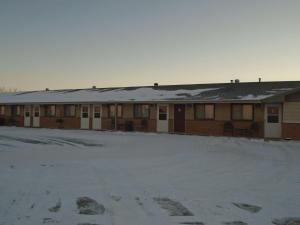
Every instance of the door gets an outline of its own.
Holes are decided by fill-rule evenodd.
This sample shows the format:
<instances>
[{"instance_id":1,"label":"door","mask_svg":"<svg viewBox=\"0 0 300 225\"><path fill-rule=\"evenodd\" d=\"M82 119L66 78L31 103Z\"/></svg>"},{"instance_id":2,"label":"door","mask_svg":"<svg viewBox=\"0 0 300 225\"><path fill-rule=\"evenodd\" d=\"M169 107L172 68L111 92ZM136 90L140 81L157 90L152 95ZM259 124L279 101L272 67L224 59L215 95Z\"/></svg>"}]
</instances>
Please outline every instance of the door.
<instances>
[{"instance_id":1,"label":"door","mask_svg":"<svg viewBox=\"0 0 300 225\"><path fill-rule=\"evenodd\" d=\"M168 132L169 128L168 129L169 123L168 124L169 119L169 112L168 105L158 105L157 108L157 132Z\"/></svg>"},{"instance_id":2,"label":"door","mask_svg":"<svg viewBox=\"0 0 300 225\"><path fill-rule=\"evenodd\" d=\"M96 130L100 130L101 128L101 105L94 105L93 108L93 129Z\"/></svg>"},{"instance_id":3,"label":"door","mask_svg":"<svg viewBox=\"0 0 300 225\"><path fill-rule=\"evenodd\" d=\"M40 107L39 105L35 105L33 108L33 127L40 127Z\"/></svg>"},{"instance_id":4,"label":"door","mask_svg":"<svg viewBox=\"0 0 300 225\"><path fill-rule=\"evenodd\" d=\"M24 107L24 127L30 127L31 123L31 106L28 105Z\"/></svg>"},{"instance_id":5,"label":"door","mask_svg":"<svg viewBox=\"0 0 300 225\"><path fill-rule=\"evenodd\" d=\"M282 117L282 108L280 104L267 104L265 107L265 137L268 138L281 138L281 133L282 127L281 129Z\"/></svg>"},{"instance_id":6,"label":"door","mask_svg":"<svg viewBox=\"0 0 300 225\"><path fill-rule=\"evenodd\" d=\"M81 110L81 129L89 129L89 105L82 105Z\"/></svg>"},{"instance_id":7,"label":"door","mask_svg":"<svg viewBox=\"0 0 300 225\"><path fill-rule=\"evenodd\" d=\"M181 133L185 132L185 105L183 104L178 104L174 105L174 132L178 132Z\"/></svg>"}]
</instances>

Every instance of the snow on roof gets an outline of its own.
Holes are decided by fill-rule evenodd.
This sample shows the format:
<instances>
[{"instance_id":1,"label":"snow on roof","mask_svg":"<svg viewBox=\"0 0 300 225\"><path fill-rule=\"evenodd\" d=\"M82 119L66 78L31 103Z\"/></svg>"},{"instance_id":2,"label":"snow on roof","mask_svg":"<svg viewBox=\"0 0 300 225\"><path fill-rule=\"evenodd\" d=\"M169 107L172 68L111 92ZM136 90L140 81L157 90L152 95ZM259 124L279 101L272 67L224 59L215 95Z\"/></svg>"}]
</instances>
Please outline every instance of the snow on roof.
<instances>
[{"instance_id":1,"label":"snow on roof","mask_svg":"<svg viewBox=\"0 0 300 225\"><path fill-rule=\"evenodd\" d=\"M8 93L0 93L0 104L27 103L76 103L93 102L106 103L129 102L168 102L175 101L214 102L235 102L240 101L257 102L278 95L288 93L293 90L300 90L300 81L282 81L278 82L249 82L234 84L228 83L206 84L174 85L149 86L139 87L107 88L78 89L39 91Z\"/></svg>"},{"instance_id":2,"label":"snow on roof","mask_svg":"<svg viewBox=\"0 0 300 225\"><path fill-rule=\"evenodd\" d=\"M178 89L180 90L159 90L147 87L141 87L133 90L129 90L124 88L110 89L85 89L73 91L44 91L30 92L8 93L0 94L0 103L34 103L53 102L57 103L68 102L122 102L135 101L139 102L148 101L157 101L177 99L178 100L199 95L204 92L214 90L217 88L194 89L190 90Z\"/></svg>"}]
</instances>

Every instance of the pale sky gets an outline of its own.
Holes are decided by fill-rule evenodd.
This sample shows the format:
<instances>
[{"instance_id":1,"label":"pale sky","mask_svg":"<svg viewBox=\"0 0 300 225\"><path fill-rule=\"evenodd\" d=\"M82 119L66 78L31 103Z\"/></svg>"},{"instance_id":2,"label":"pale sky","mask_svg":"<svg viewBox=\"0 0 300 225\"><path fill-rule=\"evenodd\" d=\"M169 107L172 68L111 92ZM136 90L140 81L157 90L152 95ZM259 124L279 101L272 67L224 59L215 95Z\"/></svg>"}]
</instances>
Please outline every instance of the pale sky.
<instances>
[{"instance_id":1,"label":"pale sky","mask_svg":"<svg viewBox=\"0 0 300 225\"><path fill-rule=\"evenodd\" d=\"M258 77L262 77L263 81L282 80L300 80L300 0L294 0L235 0L206 1L202 0L118 0L34 0L0 0L0 87L2 86L24 90L74 88L83 88L95 85L99 87L151 85L155 82L166 84L227 82L238 77L241 81L257 81Z\"/></svg>"}]
</instances>

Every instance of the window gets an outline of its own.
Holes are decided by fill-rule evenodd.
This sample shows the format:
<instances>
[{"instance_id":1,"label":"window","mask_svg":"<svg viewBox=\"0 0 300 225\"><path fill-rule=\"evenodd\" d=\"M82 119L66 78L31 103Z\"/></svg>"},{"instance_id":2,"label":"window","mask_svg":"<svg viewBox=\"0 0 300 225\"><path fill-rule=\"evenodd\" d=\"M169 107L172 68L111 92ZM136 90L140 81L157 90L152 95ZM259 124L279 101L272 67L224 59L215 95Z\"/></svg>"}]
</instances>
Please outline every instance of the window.
<instances>
[{"instance_id":1,"label":"window","mask_svg":"<svg viewBox=\"0 0 300 225\"><path fill-rule=\"evenodd\" d=\"M94 106L94 118L100 118L101 114L101 107L99 106Z\"/></svg>"},{"instance_id":2,"label":"window","mask_svg":"<svg viewBox=\"0 0 300 225\"><path fill-rule=\"evenodd\" d=\"M21 115L21 107L19 106L17 106L16 111L16 115L19 116Z\"/></svg>"},{"instance_id":3,"label":"window","mask_svg":"<svg viewBox=\"0 0 300 225\"><path fill-rule=\"evenodd\" d=\"M0 109L0 114L3 115L5 114L5 106L1 106Z\"/></svg>"},{"instance_id":4,"label":"window","mask_svg":"<svg viewBox=\"0 0 300 225\"><path fill-rule=\"evenodd\" d=\"M15 116L20 116L20 106L12 106L12 115Z\"/></svg>"},{"instance_id":5,"label":"window","mask_svg":"<svg viewBox=\"0 0 300 225\"><path fill-rule=\"evenodd\" d=\"M25 117L30 117L31 107L29 106L25 106L24 110L25 112Z\"/></svg>"},{"instance_id":6,"label":"window","mask_svg":"<svg viewBox=\"0 0 300 225\"><path fill-rule=\"evenodd\" d=\"M213 120L215 115L214 114L214 105L212 104L196 104L195 107L195 118L198 120Z\"/></svg>"},{"instance_id":7,"label":"window","mask_svg":"<svg viewBox=\"0 0 300 225\"><path fill-rule=\"evenodd\" d=\"M247 104L235 104L233 105L232 106L232 119L235 120L253 120L253 105Z\"/></svg>"},{"instance_id":8,"label":"window","mask_svg":"<svg viewBox=\"0 0 300 225\"><path fill-rule=\"evenodd\" d=\"M268 107L267 110L267 122L270 123L278 123L279 121L279 108L274 106L275 107Z\"/></svg>"},{"instance_id":9,"label":"window","mask_svg":"<svg viewBox=\"0 0 300 225\"><path fill-rule=\"evenodd\" d=\"M117 105L117 117L122 117L122 105Z\"/></svg>"},{"instance_id":10,"label":"window","mask_svg":"<svg viewBox=\"0 0 300 225\"><path fill-rule=\"evenodd\" d=\"M75 115L75 105L65 105L64 110L64 115L67 117L74 117Z\"/></svg>"},{"instance_id":11,"label":"window","mask_svg":"<svg viewBox=\"0 0 300 225\"><path fill-rule=\"evenodd\" d=\"M149 105L145 104L138 104L134 105L134 116L137 118L149 118L149 113L150 115L149 111L150 107L149 109Z\"/></svg>"},{"instance_id":12,"label":"window","mask_svg":"<svg viewBox=\"0 0 300 225\"><path fill-rule=\"evenodd\" d=\"M168 111L167 113L168 109L167 111L167 106L159 106L159 120L167 120L167 115Z\"/></svg>"},{"instance_id":13,"label":"window","mask_svg":"<svg viewBox=\"0 0 300 225\"><path fill-rule=\"evenodd\" d=\"M112 104L110 105L109 106L109 116L110 118L114 118L116 114L116 108L115 106L117 105ZM122 106L123 105L119 104L117 106L117 117L122 117Z\"/></svg>"},{"instance_id":14,"label":"window","mask_svg":"<svg viewBox=\"0 0 300 225\"><path fill-rule=\"evenodd\" d=\"M55 105L46 105L45 108L45 113L47 117L54 117L55 115L55 110L56 112L55 107Z\"/></svg>"},{"instance_id":15,"label":"window","mask_svg":"<svg viewBox=\"0 0 300 225\"><path fill-rule=\"evenodd\" d=\"M88 118L89 116L89 106L82 106L82 118Z\"/></svg>"},{"instance_id":16,"label":"window","mask_svg":"<svg viewBox=\"0 0 300 225\"><path fill-rule=\"evenodd\" d=\"M38 106L34 106L34 110L33 108L34 113L34 117L39 117L40 115L40 107Z\"/></svg>"}]
</instances>

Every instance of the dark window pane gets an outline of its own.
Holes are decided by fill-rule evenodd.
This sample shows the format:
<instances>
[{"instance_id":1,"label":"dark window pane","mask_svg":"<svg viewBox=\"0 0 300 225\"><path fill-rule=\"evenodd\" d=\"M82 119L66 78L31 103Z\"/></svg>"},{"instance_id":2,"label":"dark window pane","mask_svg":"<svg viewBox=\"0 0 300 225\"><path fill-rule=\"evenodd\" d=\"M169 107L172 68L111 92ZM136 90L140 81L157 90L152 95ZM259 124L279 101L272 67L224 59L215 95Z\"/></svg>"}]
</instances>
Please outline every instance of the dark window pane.
<instances>
[{"instance_id":1,"label":"dark window pane","mask_svg":"<svg viewBox=\"0 0 300 225\"><path fill-rule=\"evenodd\" d=\"M66 117L71 117L75 116L75 106L73 105L66 105L65 108L65 112L64 113Z\"/></svg>"},{"instance_id":2,"label":"dark window pane","mask_svg":"<svg viewBox=\"0 0 300 225\"><path fill-rule=\"evenodd\" d=\"M159 114L159 120L167 120L167 114Z\"/></svg>"},{"instance_id":3,"label":"dark window pane","mask_svg":"<svg viewBox=\"0 0 300 225\"><path fill-rule=\"evenodd\" d=\"M82 114L82 118L88 118L88 113L87 112L83 112Z\"/></svg>"},{"instance_id":4,"label":"dark window pane","mask_svg":"<svg viewBox=\"0 0 300 225\"><path fill-rule=\"evenodd\" d=\"M233 105L232 110L232 118L235 120L242 120L243 118L243 106L241 105Z\"/></svg>"},{"instance_id":5,"label":"dark window pane","mask_svg":"<svg viewBox=\"0 0 300 225\"><path fill-rule=\"evenodd\" d=\"M94 114L94 118L100 118L100 113L99 112L95 112Z\"/></svg>"},{"instance_id":6,"label":"dark window pane","mask_svg":"<svg viewBox=\"0 0 300 225\"><path fill-rule=\"evenodd\" d=\"M278 123L279 121L279 116L273 115L268 115L268 123Z\"/></svg>"},{"instance_id":7,"label":"dark window pane","mask_svg":"<svg viewBox=\"0 0 300 225\"><path fill-rule=\"evenodd\" d=\"M122 117L122 105L118 105L117 108L117 115L118 117Z\"/></svg>"},{"instance_id":8,"label":"dark window pane","mask_svg":"<svg viewBox=\"0 0 300 225\"><path fill-rule=\"evenodd\" d=\"M114 118L115 116L115 105L110 105L109 108L109 114L110 118Z\"/></svg>"},{"instance_id":9,"label":"dark window pane","mask_svg":"<svg viewBox=\"0 0 300 225\"><path fill-rule=\"evenodd\" d=\"M145 105L139 104L138 105L134 105L134 113L135 117L140 118L148 118L149 116L149 105Z\"/></svg>"},{"instance_id":10,"label":"dark window pane","mask_svg":"<svg viewBox=\"0 0 300 225\"><path fill-rule=\"evenodd\" d=\"M199 104L195 106L195 113L196 119L205 119L205 105L203 104Z\"/></svg>"}]
</instances>

